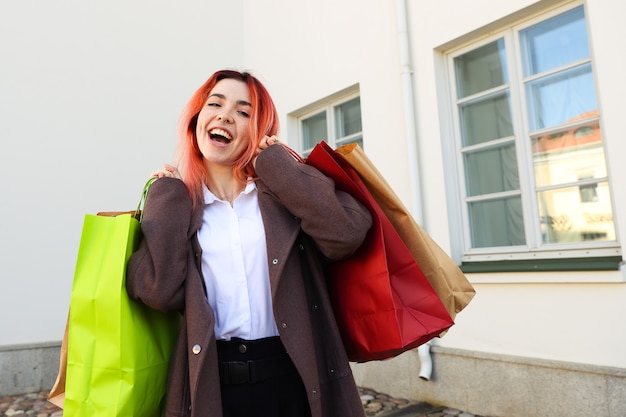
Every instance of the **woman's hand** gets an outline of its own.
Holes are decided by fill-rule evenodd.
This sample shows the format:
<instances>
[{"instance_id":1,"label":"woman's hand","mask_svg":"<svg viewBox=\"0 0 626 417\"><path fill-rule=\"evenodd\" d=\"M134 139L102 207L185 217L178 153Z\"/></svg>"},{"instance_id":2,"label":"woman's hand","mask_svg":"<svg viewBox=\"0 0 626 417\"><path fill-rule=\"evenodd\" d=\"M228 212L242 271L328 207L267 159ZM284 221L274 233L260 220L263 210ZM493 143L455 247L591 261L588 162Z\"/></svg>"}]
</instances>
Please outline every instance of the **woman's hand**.
<instances>
[{"instance_id":1,"label":"woman's hand","mask_svg":"<svg viewBox=\"0 0 626 417\"><path fill-rule=\"evenodd\" d=\"M271 136L271 137L266 135L260 142L253 159L253 166L255 166L258 155L265 149L266 149L270 146L276 144L280 144L280 142L277 136Z\"/></svg>"},{"instance_id":2,"label":"woman's hand","mask_svg":"<svg viewBox=\"0 0 626 417\"><path fill-rule=\"evenodd\" d=\"M150 177L159 178L164 178L164 177L182 179L181 175L176 167L168 164L164 164L164 169L157 170L152 172Z\"/></svg>"}]
</instances>

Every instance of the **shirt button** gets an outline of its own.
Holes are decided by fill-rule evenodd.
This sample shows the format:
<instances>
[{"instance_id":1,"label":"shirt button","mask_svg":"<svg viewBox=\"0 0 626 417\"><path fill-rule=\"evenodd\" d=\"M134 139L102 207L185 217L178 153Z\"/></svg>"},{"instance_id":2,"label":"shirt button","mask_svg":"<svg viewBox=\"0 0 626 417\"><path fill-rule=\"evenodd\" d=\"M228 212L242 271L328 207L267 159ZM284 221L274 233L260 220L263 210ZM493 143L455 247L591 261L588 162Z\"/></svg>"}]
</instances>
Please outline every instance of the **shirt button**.
<instances>
[{"instance_id":1,"label":"shirt button","mask_svg":"<svg viewBox=\"0 0 626 417\"><path fill-rule=\"evenodd\" d=\"M274 258L272 261L272 264L276 265L279 262L278 259Z\"/></svg>"},{"instance_id":2,"label":"shirt button","mask_svg":"<svg viewBox=\"0 0 626 417\"><path fill-rule=\"evenodd\" d=\"M238 348L239 352L243 354L244 352L245 354L247 350L247 346L244 344L240 344Z\"/></svg>"},{"instance_id":3,"label":"shirt button","mask_svg":"<svg viewBox=\"0 0 626 417\"><path fill-rule=\"evenodd\" d=\"M202 349L200 345L199 344L195 344L192 348L192 353L196 355L200 353Z\"/></svg>"}]
</instances>

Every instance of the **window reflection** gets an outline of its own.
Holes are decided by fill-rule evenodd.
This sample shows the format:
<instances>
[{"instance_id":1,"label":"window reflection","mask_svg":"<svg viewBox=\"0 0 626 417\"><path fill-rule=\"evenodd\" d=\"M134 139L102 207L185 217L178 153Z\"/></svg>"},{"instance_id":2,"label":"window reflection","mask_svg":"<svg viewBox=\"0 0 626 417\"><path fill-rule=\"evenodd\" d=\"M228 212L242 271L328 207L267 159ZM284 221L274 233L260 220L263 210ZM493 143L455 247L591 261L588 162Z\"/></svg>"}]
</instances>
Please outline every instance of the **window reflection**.
<instances>
[{"instance_id":1,"label":"window reflection","mask_svg":"<svg viewBox=\"0 0 626 417\"><path fill-rule=\"evenodd\" d=\"M581 186L576 186L544 191L538 193L541 220L542 240L546 244L580 242L595 240L614 241L616 237L613 220L608 182L604 181L596 184ZM581 202L585 192L593 191L591 201Z\"/></svg>"}]
</instances>

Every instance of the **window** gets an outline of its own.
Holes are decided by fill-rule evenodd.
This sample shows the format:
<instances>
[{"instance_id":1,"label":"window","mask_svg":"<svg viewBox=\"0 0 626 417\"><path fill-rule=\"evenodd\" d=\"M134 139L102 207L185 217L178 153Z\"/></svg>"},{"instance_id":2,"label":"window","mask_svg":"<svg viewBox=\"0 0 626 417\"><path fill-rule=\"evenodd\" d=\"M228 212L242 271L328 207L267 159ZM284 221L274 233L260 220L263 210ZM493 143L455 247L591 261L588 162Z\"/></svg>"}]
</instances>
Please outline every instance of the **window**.
<instances>
[{"instance_id":1,"label":"window","mask_svg":"<svg viewBox=\"0 0 626 417\"><path fill-rule=\"evenodd\" d=\"M460 214L464 228L463 262L494 260L525 260L539 256L543 259L572 258L583 256L609 256L617 245L610 190L605 161L602 133L583 5L514 26L478 43L453 52L448 56L454 107L457 176L461 185Z\"/></svg>"},{"instance_id":2,"label":"window","mask_svg":"<svg viewBox=\"0 0 626 417\"><path fill-rule=\"evenodd\" d=\"M357 143L363 148L360 96L353 94L336 99L331 99L315 106L298 118L298 122L300 133L300 143L303 155L308 155L315 145L321 141L325 141L334 148L349 143Z\"/></svg>"}]
</instances>

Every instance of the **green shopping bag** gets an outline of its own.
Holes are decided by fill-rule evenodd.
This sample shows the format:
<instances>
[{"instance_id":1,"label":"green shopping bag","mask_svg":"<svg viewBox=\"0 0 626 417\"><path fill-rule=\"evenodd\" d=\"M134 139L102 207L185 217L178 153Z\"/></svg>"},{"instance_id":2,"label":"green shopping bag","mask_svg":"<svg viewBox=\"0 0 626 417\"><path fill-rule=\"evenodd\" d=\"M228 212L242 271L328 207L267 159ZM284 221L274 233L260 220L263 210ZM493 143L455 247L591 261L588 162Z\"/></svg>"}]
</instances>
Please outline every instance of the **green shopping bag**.
<instances>
[{"instance_id":1,"label":"green shopping bag","mask_svg":"<svg viewBox=\"0 0 626 417\"><path fill-rule=\"evenodd\" d=\"M163 412L169 358L178 334L181 317L178 313L164 313L150 308L129 298L125 288L125 277L127 261L141 241L140 209L136 211L117 215L85 215L71 295L69 320L64 410L64 416L89 417L159 417ZM145 200L150 182L145 187L140 206Z\"/></svg>"}]
</instances>

